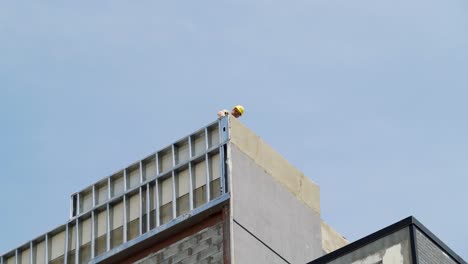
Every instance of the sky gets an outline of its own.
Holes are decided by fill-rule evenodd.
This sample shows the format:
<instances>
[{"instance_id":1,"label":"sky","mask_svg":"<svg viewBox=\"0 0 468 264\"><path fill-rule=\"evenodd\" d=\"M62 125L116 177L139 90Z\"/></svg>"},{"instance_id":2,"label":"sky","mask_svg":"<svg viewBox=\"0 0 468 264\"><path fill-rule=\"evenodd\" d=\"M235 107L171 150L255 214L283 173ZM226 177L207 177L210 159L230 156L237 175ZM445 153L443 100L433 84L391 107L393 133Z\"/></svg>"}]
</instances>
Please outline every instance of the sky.
<instances>
[{"instance_id":1,"label":"sky","mask_svg":"<svg viewBox=\"0 0 468 264\"><path fill-rule=\"evenodd\" d=\"M321 188L321 218L352 242L408 216L413 215L463 258L468 261L468 135L468 2L461 0L309 0L279 1L275 0L199 1L7 1L0 1L0 253L1 255L67 222L69 215L70 195L214 121L218 110L242 103L247 110L241 120Z\"/></svg>"}]
</instances>

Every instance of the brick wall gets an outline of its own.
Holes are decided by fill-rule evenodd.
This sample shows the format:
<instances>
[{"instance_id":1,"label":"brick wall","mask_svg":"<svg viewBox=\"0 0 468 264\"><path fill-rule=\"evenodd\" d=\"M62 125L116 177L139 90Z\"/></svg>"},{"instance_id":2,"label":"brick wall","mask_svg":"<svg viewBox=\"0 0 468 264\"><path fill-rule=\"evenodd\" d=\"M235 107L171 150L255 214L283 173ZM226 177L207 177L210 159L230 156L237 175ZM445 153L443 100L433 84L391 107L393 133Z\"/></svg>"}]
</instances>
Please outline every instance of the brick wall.
<instances>
[{"instance_id":1,"label":"brick wall","mask_svg":"<svg viewBox=\"0 0 468 264\"><path fill-rule=\"evenodd\" d=\"M211 264L219 264L223 263L223 226L221 222L213 226L208 227L194 234L172 244L156 252L145 258L134 263L136 264L190 264L194 263Z\"/></svg>"},{"instance_id":2,"label":"brick wall","mask_svg":"<svg viewBox=\"0 0 468 264\"><path fill-rule=\"evenodd\" d=\"M417 229L416 230L417 248L419 264L454 264L458 263L451 258L446 254L435 244L427 237Z\"/></svg>"}]
</instances>

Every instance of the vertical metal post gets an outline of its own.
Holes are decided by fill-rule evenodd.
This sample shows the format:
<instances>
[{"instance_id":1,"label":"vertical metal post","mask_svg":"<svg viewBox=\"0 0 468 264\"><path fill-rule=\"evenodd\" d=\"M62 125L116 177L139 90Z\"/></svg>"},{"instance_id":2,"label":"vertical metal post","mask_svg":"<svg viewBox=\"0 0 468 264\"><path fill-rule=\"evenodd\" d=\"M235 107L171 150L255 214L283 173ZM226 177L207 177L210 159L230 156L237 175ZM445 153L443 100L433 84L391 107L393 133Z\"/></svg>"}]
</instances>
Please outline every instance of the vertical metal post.
<instances>
[{"instance_id":1,"label":"vertical metal post","mask_svg":"<svg viewBox=\"0 0 468 264\"><path fill-rule=\"evenodd\" d=\"M220 190L221 194L223 194L227 192L227 185L226 183L227 179L225 178L226 170L225 166L226 162L225 163L226 158L225 155L226 141L228 138L228 126L227 117L222 119L218 121L219 140L221 144L219 149L220 153Z\"/></svg>"},{"instance_id":2,"label":"vertical metal post","mask_svg":"<svg viewBox=\"0 0 468 264\"><path fill-rule=\"evenodd\" d=\"M127 242L127 199L125 194L123 197L124 214L123 218L123 243Z\"/></svg>"},{"instance_id":3,"label":"vertical metal post","mask_svg":"<svg viewBox=\"0 0 468 264\"><path fill-rule=\"evenodd\" d=\"M150 199L150 187L149 182L146 186L146 219L147 223L146 228L146 232L149 232L151 223L150 218Z\"/></svg>"},{"instance_id":4,"label":"vertical metal post","mask_svg":"<svg viewBox=\"0 0 468 264\"><path fill-rule=\"evenodd\" d=\"M67 222L65 230L65 237L64 254L64 264L67 264L68 262L68 257L69 241L69 225ZM30 262L31 264L33 263L32 260Z\"/></svg>"},{"instance_id":5,"label":"vertical metal post","mask_svg":"<svg viewBox=\"0 0 468 264\"><path fill-rule=\"evenodd\" d=\"M209 134L208 136L209 131L207 127L205 127L205 139L206 143L205 158L206 176L206 191L205 189L206 195L206 202L207 204L210 200L210 189L209 166L209 162L208 158L209 158L208 152L209 146Z\"/></svg>"},{"instance_id":6,"label":"vertical metal post","mask_svg":"<svg viewBox=\"0 0 468 264\"><path fill-rule=\"evenodd\" d=\"M92 188L92 207L93 209L96 205L96 185L93 185Z\"/></svg>"},{"instance_id":7,"label":"vertical metal post","mask_svg":"<svg viewBox=\"0 0 468 264\"><path fill-rule=\"evenodd\" d=\"M144 179L143 178L143 164L141 160L139 162L139 168L140 184L143 183Z\"/></svg>"},{"instance_id":8,"label":"vertical metal post","mask_svg":"<svg viewBox=\"0 0 468 264\"><path fill-rule=\"evenodd\" d=\"M95 223L95 212L94 209L91 213L91 259L93 259L95 255ZM94 191L94 188L93 189Z\"/></svg>"},{"instance_id":9,"label":"vertical metal post","mask_svg":"<svg viewBox=\"0 0 468 264\"><path fill-rule=\"evenodd\" d=\"M221 126L221 122L218 118L217 126L218 124L218 141L220 145L222 142L222 131Z\"/></svg>"},{"instance_id":10,"label":"vertical metal post","mask_svg":"<svg viewBox=\"0 0 468 264\"><path fill-rule=\"evenodd\" d=\"M189 152L189 168L188 166L189 174L189 210L193 210L194 209L193 200L193 191L192 166L192 162L190 161L193 155L192 136L189 136L188 138Z\"/></svg>"},{"instance_id":11,"label":"vertical metal post","mask_svg":"<svg viewBox=\"0 0 468 264\"><path fill-rule=\"evenodd\" d=\"M209 138L208 134L209 132L207 127L206 126L204 130L205 132L205 153L209 148Z\"/></svg>"},{"instance_id":12,"label":"vertical metal post","mask_svg":"<svg viewBox=\"0 0 468 264\"><path fill-rule=\"evenodd\" d=\"M80 199L80 194L79 191L76 195L77 199L76 197L77 200L76 205L77 208L76 209L76 216L80 215L81 211L80 204L81 197Z\"/></svg>"},{"instance_id":13,"label":"vertical metal post","mask_svg":"<svg viewBox=\"0 0 468 264\"><path fill-rule=\"evenodd\" d=\"M75 262L76 264L80 263L79 261L80 245L80 241L79 224L79 218L76 218L76 222L75 226L76 230L75 235Z\"/></svg>"},{"instance_id":14,"label":"vertical metal post","mask_svg":"<svg viewBox=\"0 0 468 264\"><path fill-rule=\"evenodd\" d=\"M30 264L34 263L33 252L33 243L34 242L30 241L30 247L29 262ZM66 262L64 263L66 264Z\"/></svg>"},{"instance_id":15,"label":"vertical metal post","mask_svg":"<svg viewBox=\"0 0 468 264\"><path fill-rule=\"evenodd\" d=\"M15 251L15 262L16 264L20 264L19 260L18 251L18 247Z\"/></svg>"},{"instance_id":16,"label":"vertical metal post","mask_svg":"<svg viewBox=\"0 0 468 264\"><path fill-rule=\"evenodd\" d=\"M128 192L127 191L127 168L125 168L124 171L123 175L124 179L124 193Z\"/></svg>"},{"instance_id":17,"label":"vertical metal post","mask_svg":"<svg viewBox=\"0 0 468 264\"><path fill-rule=\"evenodd\" d=\"M155 160L156 166L156 178L161 172L160 173L159 155L157 151L156 153L155 157L156 156Z\"/></svg>"},{"instance_id":18,"label":"vertical metal post","mask_svg":"<svg viewBox=\"0 0 468 264\"><path fill-rule=\"evenodd\" d=\"M110 240L111 232L110 228L111 224L110 211L110 205L111 204L107 203L106 208L106 252L110 250Z\"/></svg>"},{"instance_id":19,"label":"vertical metal post","mask_svg":"<svg viewBox=\"0 0 468 264\"><path fill-rule=\"evenodd\" d=\"M189 160L191 159L193 155L192 144L192 136L189 136L188 139L189 156Z\"/></svg>"},{"instance_id":20,"label":"vertical metal post","mask_svg":"<svg viewBox=\"0 0 468 264\"><path fill-rule=\"evenodd\" d=\"M206 173L206 203L207 203L211 200L210 187L210 171L209 173L210 167L209 155L207 152L205 155Z\"/></svg>"},{"instance_id":21,"label":"vertical metal post","mask_svg":"<svg viewBox=\"0 0 468 264\"><path fill-rule=\"evenodd\" d=\"M172 219L174 219L177 217L176 213L177 209L176 198L176 194L175 172L176 171L172 170ZM176 165L176 159L175 150L175 146L173 143L171 147L172 151L172 163L173 169Z\"/></svg>"},{"instance_id":22,"label":"vertical metal post","mask_svg":"<svg viewBox=\"0 0 468 264\"><path fill-rule=\"evenodd\" d=\"M229 115L228 117L220 119L219 122L220 139L220 143L222 144L226 143L227 140L229 140L229 134L230 136L229 129Z\"/></svg>"},{"instance_id":23,"label":"vertical metal post","mask_svg":"<svg viewBox=\"0 0 468 264\"><path fill-rule=\"evenodd\" d=\"M176 148L174 144L171 145L172 159L172 167L175 167L177 162L179 161L177 160L176 159Z\"/></svg>"},{"instance_id":24,"label":"vertical metal post","mask_svg":"<svg viewBox=\"0 0 468 264\"><path fill-rule=\"evenodd\" d=\"M73 203L74 195L71 196L70 205L70 219L73 218L73 207L74 207Z\"/></svg>"},{"instance_id":25,"label":"vertical metal post","mask_svg":"<svg viewBox=\"0 0 468 264\"><path fill-rule=\"evenodd\" d=\"M143 231L142 228L143 230L142 222L143 224L143 195L142 188L140 185L139 190L139 235L142 235ZM141 165L141 162L140 163Z\"/></svg>"},{"instance_id":26,"label":"vertical metal post","mask_svg":"<svg viewBox=\"0 0 468 264\"><path fill-rule=\"evenodd\" d=\"M156 222L156 227L160 226L160 217L159 198L159 177L161 173L161 169L162 167L161 162L159 156L159 152L156 152L156 174L157 174L155 182L155 198L156 202L155 206Z\"/></svg>"},{"instance_id":27,"label":"vertical metal post","mask_svg":"<svg viewBox=\"0 0 468 264\"><path fill-rule=\"evenodd\" d=\"M44 259L45 263L48 263L49 259L49 245L48 236L50 235L46 234L45 237L45 252Z\"/></svg>"},{"instance_id":28,"label":"vertical metal post","mask_svg":"<svg viewBox=\"0 0 468 264\"><path fill-rule=\"evenodd\" d=\"M155 200L156 222L156 227L160 226L160 209L159 192L159 179L156 179L155 184Z\"/></svg>"},{"instance_id":29,"label":"vertical metal post","mask_svg":"<svg viewBox=\"0 0 468 264\"><path fill-rule=\"evenodd\" d=\"M221 183L220 190L221 188L220 192L223 194L227 192L226 188L225 169L225 150L224 152L225 146L223 145L221 145L219 149L220 163L220 182Z\"/></svg>"},{"instance_id":30,"label":"vertical metal post","mask_svg":"<svg viewBox=\"0 0 468 264\"><path fill-rule=\"evenodd\" d=\"M193 210L194 208L194 201L193 188L194 190L193 183L192 166L192 162L189 162L189 204L190 210Z\"/></svg>"},{"instance_id":31,"label":"vertical metal post","mask_svg":"<svg viewBox=\"0 0 468 264\"><path fill-rule=\"evenodd\" d=\"M176 212L177 208L176 210L177 205L176 200L176 187L175 176L175 172L173 169L172 174L172 219L175 219L177 217Z\"/></svg>"},{"instance_id":32,"label":"vertical metal post","mask_svg":"<svg viewBox=\"0 0 468 264\"><path fill-rule=\"evenodd\" d=\"M108 202L111 198L111 177L108 177L107 180L108 184L107 185L107 200Z\"/></svg>"}]
</instances>

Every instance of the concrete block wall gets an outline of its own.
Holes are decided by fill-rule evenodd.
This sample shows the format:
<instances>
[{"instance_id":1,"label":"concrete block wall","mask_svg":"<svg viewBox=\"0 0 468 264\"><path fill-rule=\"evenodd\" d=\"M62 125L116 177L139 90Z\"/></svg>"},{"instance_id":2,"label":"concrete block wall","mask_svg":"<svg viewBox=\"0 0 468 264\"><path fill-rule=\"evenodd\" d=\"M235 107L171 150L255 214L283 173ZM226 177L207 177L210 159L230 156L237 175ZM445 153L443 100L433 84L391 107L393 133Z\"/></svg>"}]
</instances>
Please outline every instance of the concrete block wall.
<instances>
[{"instance_id":1,"label":"concrete block wall","mask_svg":"<svg viewBox=\"0 0 468 264\"><path fill-rule=\"evenodd\" d=\"M222 222L213 226L204 229L171 245L164 248L139 261L135 262L137 264L192 264L198 263L203 264L223 264L223 227Z\"/></svg>"}]
</instances>

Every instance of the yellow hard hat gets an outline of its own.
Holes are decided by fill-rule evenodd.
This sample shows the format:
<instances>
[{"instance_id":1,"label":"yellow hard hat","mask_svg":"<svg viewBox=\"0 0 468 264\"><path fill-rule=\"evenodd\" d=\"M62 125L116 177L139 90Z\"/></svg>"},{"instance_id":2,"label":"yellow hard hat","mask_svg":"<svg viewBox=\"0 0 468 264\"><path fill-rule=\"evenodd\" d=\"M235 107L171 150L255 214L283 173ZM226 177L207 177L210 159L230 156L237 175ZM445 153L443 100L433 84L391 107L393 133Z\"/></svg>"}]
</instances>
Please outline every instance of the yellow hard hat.
<instances>
[{"instance_id":1,"label":"yellow hard hat","mask_svg":"<svg viewBox=\"0 0 468 264\"><path fill-rule=\"evenodd\" d=\"M233 107L239 111L242 116L244 112L244 107L241 105L235 105L237 106Z\"/></svg>"}]
</instances>

